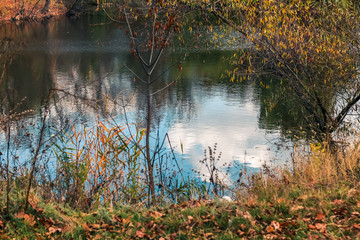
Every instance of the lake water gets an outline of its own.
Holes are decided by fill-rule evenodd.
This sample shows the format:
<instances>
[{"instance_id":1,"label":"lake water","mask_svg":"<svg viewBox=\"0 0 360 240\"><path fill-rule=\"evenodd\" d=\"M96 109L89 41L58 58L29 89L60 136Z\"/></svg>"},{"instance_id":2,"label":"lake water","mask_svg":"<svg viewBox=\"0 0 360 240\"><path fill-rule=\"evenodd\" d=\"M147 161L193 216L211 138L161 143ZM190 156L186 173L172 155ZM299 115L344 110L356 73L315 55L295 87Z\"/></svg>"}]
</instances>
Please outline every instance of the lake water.
<instances>
[{"instance_id":1,"label":"lake water","mask_svg":"<svg viewBox=\"0 0 360 240\"><path fill-rule=\"evenodd\" d=\"M195 169L205 171L199 163L204 157L204 149L217 143L218 152L223 152L219 164L237 162L255 170L260 168L265 161L275 164L282 164L289 160L293 143L284 136L284 130L295 122L287 113L287 109L277 108L270 113L266 111L265 102L276 93L276 86L265 89L251 82L231 83L226 79L220 77L228 67L223 59L233 55L231 48L225 45L220 49L209 49L200 44L195 43L190 47L170 47L160 61L156 76L168 69L154 86L154 90L160 89L165 84L177 78L176 84L155 96L153 102L155 107L153 126L162 135L168 133L185 170ZM51 88L61 89L84 99L101 100L106 95L117 97L119 104L116 120L120 124L126 124L120 99L125 103L129 122L143 124L145 117L145 87L140 81L134 81L134 77L128 68L141 73L140 65L129 52L130 43L125 31L105 17L93 15L76 20L65 18L44 23L33 23L19 25L9 24L0 27L0 35L22 40L26 42L22 50L14 59L8 72L8 77L1 84L1 92L16 102L26 97L22 110L29 109L35 110L33 115L26 117L33 120L39 111L42 101ZM69 97L58 99L57 105L50 108L63 108L68 115L90 124L96 114L95 110L86 106L81 100ZM182 72L177 66L179 60L182 64ZM176 67L170 67L174 62Z\"/></svg>"}]
</instances>

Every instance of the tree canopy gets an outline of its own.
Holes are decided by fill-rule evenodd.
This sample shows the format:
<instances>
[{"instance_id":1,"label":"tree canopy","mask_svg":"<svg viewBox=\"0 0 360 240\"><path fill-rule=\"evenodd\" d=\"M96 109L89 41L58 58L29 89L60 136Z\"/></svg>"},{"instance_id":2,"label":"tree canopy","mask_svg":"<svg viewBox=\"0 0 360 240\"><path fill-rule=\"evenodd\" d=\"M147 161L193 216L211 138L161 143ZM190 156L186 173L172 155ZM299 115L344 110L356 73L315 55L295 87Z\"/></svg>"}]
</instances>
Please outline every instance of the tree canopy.
<instances>
[{"instance_id":1,"label":"tree canopy","mask_svg":"<svg viewBox=\"0 0 360 240\"><path fill-rule=\"evenodd\" d=\"M233 57L231 62L235 66L235 70L229 73L231 81L239 81L264 75L281 79L283 86L296 95L304 110L307 126L316 133L316 138L321 141L331 137L332 133L338 129L349 112L360 99L360 89L358 73L359 53L359 14L357 2L343 1L261 0L263 1L229 1L209 3L206 7L210 13L218 17L227 26L242 34L240 41L251 42L249 49L240 49Z\"/></svg>"}]
</instances>

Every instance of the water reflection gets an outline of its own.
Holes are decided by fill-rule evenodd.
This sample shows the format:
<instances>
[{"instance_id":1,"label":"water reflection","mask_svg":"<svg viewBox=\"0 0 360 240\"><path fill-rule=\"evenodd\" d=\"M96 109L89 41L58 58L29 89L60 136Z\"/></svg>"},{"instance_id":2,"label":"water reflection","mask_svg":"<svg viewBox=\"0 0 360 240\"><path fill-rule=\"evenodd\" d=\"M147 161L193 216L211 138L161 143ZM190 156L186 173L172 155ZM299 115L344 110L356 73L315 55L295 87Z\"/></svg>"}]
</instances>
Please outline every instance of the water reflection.
<instances>
[{"instance_id":1,"label":"water reflection","mask_svg":"<svg viewBox=\"0 0 360 240\"><path fill-rule=\"evenodd\" d=\"M119 101L116 111L119 123L125 124L122 105L122 99L127 105L126 109L131 122L143 123L145 107L144 87L142 83L134 80L129 68L136 72L141 72L140 65L128 51L129 42L124 30L115 24L109 24L105 17L88 16L77 21L62 19L41 24L16 26L12 25L1 26L0 35L26 39L26 46L15 58L9 69L6 83L1 88L2 94L12 94L14 102L20 101L25 95L27 99L24 109L38 109L50 89L60 89L57 105L51 107L64 109L67 114L75 116L82 115L86 119L92 119L96 114L97 110L84 104L84 100L97 103L100 110L105 108L104 96L109 95ZM222 152L220 165L226 162L238 161L252 168L259 168L264 161L277 158L283 162L289 155L288 151L277 151L276 145L271 144L282 137L279 126L284 123L280 110L269 115L264 115L264 99L270 94L254 84L249 82L231 84L226 80L218 80L226 67L221 59L230 55L231 51L221 50L208 52L189 49L190 55L186 58L175 49L169 49L160 63L156 75L162 75L161 80L152 87L154 91L181 75L180 80L173 86L156 95L153 100L154 110L154 128L158 127L161 133L168 132L177 149L178 156L184 157L183 165L185 169L200 169L199 161L204 157L204 149L218 142L218 150ZM183 71L170 66L180 60L183 62ZM184 148L182 153L179 146L182 142ZM270 90L277 91L275 87ZM165 69L170 69L162 74Z\"/></svg>"}]
</instances>

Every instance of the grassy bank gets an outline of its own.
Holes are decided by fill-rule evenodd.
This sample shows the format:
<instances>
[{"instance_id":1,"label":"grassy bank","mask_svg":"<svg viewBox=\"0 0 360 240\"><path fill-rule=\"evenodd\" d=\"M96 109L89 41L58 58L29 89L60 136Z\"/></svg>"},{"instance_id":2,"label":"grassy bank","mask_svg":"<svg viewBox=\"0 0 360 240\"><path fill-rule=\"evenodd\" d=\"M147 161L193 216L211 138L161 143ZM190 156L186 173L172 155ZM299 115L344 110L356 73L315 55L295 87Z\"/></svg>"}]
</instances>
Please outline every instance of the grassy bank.
<instances>
[{"instance_id":1,"label":"grassy bank","mask_svg":"<svg viewBox=\"0 0 360 240\"><path fill-rule=\"evenodd\" d=\"M249 178L250 183L245 187L235 191L232 202L216 198L211 200L188 200L174 204L162 204L148 208L141 202L124 206L103 206L99 205L85 211L77 210L66 204L59 204L52 200L39 199L35 193L31 194L29 200L30 208L24 211L24 197L20 192L16 196L12 194L13 208L9 215L2 214L0 222L1 234L2 239L14 238L19 239L202 239L281 238L302 239L306 238L351 239L360 238L360 173L359 162L360 153L356 146L335 155L320 146L312 146L312 154L298 154L293 161L291 168L267 169L260 173Z\"/></svg>"},{"instance_id":2,"label":"grassy bank","mask_svg":"<svg viewBox=\"0 0 360 240\"><path fill-rule=\"evenodd\" d=\"M360 204L359 189L342 186L340 189L326 189L309 191L304 194L297 193L293 198L280 198L276 201L242 201L230 203L221 201L189 201L176 205L147 209L139 207L129 206L110 209L101 208L95 211L87 213L76 211L72 209L54 204L41 202L32 204L33 208L26 213L22 210L13 214L9 220L2 219L2 238L31 239L157 239L216 239L265 238L296 238L300 239L309 238L328 238L337 239L349 237L352 239L360 237L360 223L359 219Z\"/></svg>"}]
</instances>

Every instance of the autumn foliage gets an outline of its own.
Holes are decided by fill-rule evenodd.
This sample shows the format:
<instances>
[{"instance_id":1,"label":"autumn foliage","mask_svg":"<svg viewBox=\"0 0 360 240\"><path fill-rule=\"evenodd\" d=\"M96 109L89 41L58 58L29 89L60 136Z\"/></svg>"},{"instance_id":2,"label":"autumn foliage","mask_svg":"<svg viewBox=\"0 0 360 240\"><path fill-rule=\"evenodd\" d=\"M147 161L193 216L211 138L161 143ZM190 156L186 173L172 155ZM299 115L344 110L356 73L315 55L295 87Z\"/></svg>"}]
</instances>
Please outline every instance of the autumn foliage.
<instances>
[{"instance_id":1,"label":"autumn foliage","mask_svg":"<svg viewBox=\"0 0 360 240\"><path fill-rule=\"evenodd\" d=\"M41 1L33 0L21 0L17 1L11 0L2 0L0 3L0 21L19 20L28 20L45 19L49 18L53 16L57 16L65 14L67 8L63 4L58 1L51 1L49 8L46 12L42 11L45 5L45 0L39 0Z\"/></svg>"},{"instance_id":2,"label":"autumn foliage","mask_svg":"<svg viewBox=\"0 0 360 240\"><path fill-rule=\"evenodd\" d=\"M250 43L247 49L242 48L233 57L231 61L235 69L228 74L232 81L260 78L264 81L268 81L274 78L280 79L283 87L290 91L296 97L303 110L305 119L308 123L306 127L315 133L316 141L328 141L332 139L332 135L343 123L348 113L360 99L360 89L357 66L359 61L359 38L358 33L359 18L358 9L353 3L346 7L339 1L303 1L299 0L285 1L265 0L261 1L231 1L230 5L226 3L211 6L209 10L228 26L240 34L239 42Z\"/></svg>"}]
</instances>

